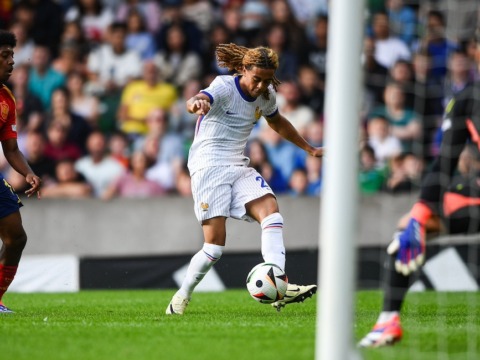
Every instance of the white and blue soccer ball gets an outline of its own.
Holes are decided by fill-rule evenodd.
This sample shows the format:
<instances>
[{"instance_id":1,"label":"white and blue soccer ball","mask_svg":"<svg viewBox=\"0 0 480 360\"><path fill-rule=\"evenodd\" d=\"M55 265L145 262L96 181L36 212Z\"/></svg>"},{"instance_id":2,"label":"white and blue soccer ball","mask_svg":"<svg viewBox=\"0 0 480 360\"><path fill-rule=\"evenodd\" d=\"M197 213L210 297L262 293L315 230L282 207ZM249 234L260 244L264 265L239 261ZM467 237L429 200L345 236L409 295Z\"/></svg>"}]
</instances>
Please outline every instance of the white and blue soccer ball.
<instances>
[{"instance_id":1,"label":"white and blue soccer ball","mask_svg":"<svg viewBox=\"0 0 480 360\"><path fill-rule=\"evenodd\" d=\"M287 290L288 278L284 271L281 268L274 264L268 263L260 263L253 268L249 273L246 280L247 288L252 298L261 303L265 304L269 304L279 300L283 299Z\"/></svg>"}]
</instances>

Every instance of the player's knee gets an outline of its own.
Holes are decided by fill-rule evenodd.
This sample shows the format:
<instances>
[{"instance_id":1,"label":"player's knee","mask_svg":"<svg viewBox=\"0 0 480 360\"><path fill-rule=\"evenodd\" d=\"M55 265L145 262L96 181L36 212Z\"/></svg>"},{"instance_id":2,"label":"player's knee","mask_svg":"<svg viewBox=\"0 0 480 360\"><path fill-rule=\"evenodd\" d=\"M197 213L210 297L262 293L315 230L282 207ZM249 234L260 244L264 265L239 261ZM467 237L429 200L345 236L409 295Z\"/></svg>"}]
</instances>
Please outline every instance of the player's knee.
<instances>
[{"instance_id":1,"label":"player's knee","mask_svg":"<svg viewBox=\"0 0 480 360\"><path fill-rule=\"evenodd\" d=\"M21 251L25 248L27 241L27 236L25 232L23 232L15 236L7 237L3 239L2 238L5 247L8 248L17 250Z\"/></svg>"},{"instance_id":2,"label":"player's knee","mask_svg":"<svg viewBox=\"0 0 480 360\"><path fill-rule=\"evenodd\" d=\"M277 228L283 228L284 220L282 216L279 212L274 212L263 219L261 223L261 229L265 229L273 227Z\"/></svg>"}]
</instances>

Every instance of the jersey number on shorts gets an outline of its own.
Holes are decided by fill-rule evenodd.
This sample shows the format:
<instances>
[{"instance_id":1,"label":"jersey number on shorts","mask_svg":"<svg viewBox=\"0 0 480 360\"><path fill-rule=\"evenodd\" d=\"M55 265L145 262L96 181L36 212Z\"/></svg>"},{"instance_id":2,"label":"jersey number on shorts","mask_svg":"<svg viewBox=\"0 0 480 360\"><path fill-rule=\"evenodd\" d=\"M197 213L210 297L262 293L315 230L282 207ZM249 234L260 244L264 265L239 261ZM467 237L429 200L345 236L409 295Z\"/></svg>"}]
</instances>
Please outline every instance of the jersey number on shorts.
<instances>
[{"instance_id":1,"label":"jersey number on shorts","mask_svg":"<svg viewBox=\"0 0 480 360\"><path fill-rule=\"evenodd\" d=\"M266 182L261 176L257 176L256 179L256 181L259 181L261 185L259 185L263 188L265 188L270 189L269 185Z\"/></svg>"}]
</instances>

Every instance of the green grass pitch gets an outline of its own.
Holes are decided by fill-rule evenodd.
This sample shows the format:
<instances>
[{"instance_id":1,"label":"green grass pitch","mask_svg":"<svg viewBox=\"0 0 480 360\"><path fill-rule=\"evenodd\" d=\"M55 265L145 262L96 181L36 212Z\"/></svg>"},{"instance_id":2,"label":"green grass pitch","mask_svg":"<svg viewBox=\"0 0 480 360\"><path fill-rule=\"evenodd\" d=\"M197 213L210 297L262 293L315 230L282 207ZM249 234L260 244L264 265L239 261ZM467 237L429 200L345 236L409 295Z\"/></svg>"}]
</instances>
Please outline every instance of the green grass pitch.
<instances>
[{"instance_id":1,"label":"green grass pitch","mask_svg":"<svg viewBox=\"0 0 480 360\"><path fill-rule=\"evenodd\" d=\"M145 359L200 360L314 359L316 312L316 298L297 304L293 304L278 312L269 306L256 303L245 290L232 290L220 293L196 293L184 316L165 316L164 311L174 291L165 290L153 291L85 291L71 294L23 294L7 293L4 300L17 313L0 316L0 342L2 358L19 360L87 359ZM403 341L391 348L361 350L362 359L480 359L480 295L476 293L446 293L426 292L409 294L404 308L403 321L405 333ZM377 291L363 291L356 294L356 307L354 333L356 341L369 330L377 317L381 302L381 293Z\"/></svg>"}]
</instances>

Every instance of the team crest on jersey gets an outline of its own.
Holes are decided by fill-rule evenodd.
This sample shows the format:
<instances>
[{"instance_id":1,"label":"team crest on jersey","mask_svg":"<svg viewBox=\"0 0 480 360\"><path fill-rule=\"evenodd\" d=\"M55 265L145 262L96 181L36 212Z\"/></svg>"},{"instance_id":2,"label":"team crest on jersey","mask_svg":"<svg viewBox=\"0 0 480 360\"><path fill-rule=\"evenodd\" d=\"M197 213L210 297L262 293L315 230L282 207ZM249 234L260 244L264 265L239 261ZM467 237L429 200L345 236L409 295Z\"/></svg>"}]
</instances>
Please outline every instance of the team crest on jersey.
<instances>
[{"instance_id":1,"label":"team crest on jersey","mask_svg":"<svg viewBox=\"0 0 480 360\"><path fill-rule=\"evenodd\" d=\"M262 115L262 110L257 106L255 110L255 120L254 124L256 124Z\"/></svg>"},{"instance_id":2,"label":"team crest on jersey","mask_svg":"<svg viewBox=\"0 0 480 360\"><path fill-rule=\"evenodd\" d=\"M0 116L3 121L6 121L8 116L9 111L9 107L7 103L3 101L0 104Z\"/></svg>"},{"instance_id":3,"label":"team crest on jersey","mask_svg":"<svg viewBox=\"0 0 480 360\"><path fill-rule=\"evenodd\" d=\"M200 205L200 207L201 207L203 211L207 211L209 207L209 204L207 203L202 202Z\"/></svg>"}]
</instances>

